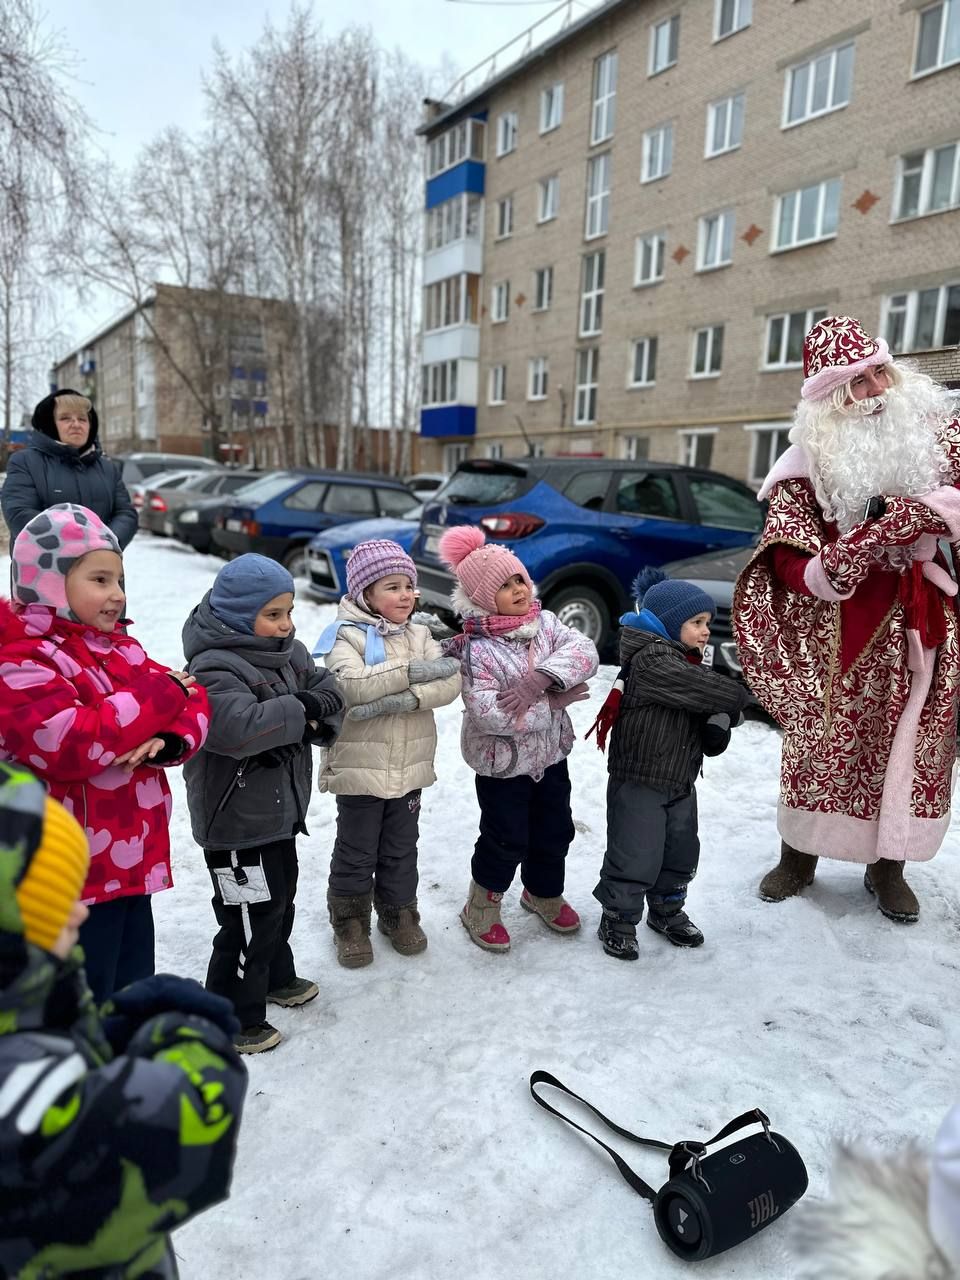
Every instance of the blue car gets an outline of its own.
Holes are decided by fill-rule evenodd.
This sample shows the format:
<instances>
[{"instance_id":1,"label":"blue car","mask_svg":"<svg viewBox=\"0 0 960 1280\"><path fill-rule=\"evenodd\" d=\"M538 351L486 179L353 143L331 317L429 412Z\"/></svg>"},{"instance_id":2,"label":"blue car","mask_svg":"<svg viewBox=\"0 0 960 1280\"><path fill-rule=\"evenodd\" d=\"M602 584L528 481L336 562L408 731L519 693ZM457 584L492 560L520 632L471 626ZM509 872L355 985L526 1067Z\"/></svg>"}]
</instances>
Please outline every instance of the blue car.
<instances>
[{"instance_id":1,"label":"blue car","mask_svg":"<svg viewBox=\"0 0 960 1280\"><path fill-rule=\"evenodd\" d=\"M346 560L354 548L361 542L374 539L393 540L409 553L415 536L418 531L422 507L417 503L401 518L386 517L354 522L336 527L315 536L307 546L307 566L310 594L322 602L336 603L346 591Z\"/></svg>"},{"instance_id":2,"label":"blue car","mask_svg":"<svg viewBox=\"0 0 960 1280\"><path fill-rule=\"evenodd\" d=\"M425 507L411 553L418 568L422 606L450 617L449 594L454 581L437 557L437 545L444 530L456 524L479 524L491 540L507 545L526 564L545 604L565 622L590 636L601 650L608 649L620 614L631 605L630 582L642 567L751 543L763 525L764 511L753 490L737 480L713 471L664 462L570 458L464 461Z\"/></svg>"}]
</instances>

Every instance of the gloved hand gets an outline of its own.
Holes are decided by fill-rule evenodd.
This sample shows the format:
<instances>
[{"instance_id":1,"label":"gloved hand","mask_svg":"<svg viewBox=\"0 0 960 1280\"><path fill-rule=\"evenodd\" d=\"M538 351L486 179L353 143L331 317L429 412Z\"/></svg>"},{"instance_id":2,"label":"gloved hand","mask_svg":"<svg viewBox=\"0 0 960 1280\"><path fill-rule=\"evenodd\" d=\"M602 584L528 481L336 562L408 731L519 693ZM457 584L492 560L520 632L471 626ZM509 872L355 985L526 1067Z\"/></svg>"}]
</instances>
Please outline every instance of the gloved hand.
<instances>
[{"instance_id":1,"label":"gloved hand","mask_svg":"<svg viewBox=\"0 0 960 1280\"><path fill-rule=\"evenodd\" d=\"M347 714L347 719L358 720L365 720L384 715L404 714L419 709L419 699L408 689L397 693L386 695L369 703L359 704L351 708Z\"/></svg>"},{"instance_id":2,"label":"gloved hand","mask_svg":"<svg viewBox=\"0 0 960 1280\"><path fill-rule=\"evenodd\" d=\"M307 719L319 722L342 712L344 705L343 699L339 692L334 689L324 689L318 688L299 691L293 695L303 704L305 714Z\"/></svg>"},{"instance_id":3,"label":"gloved hand","mask_svg":"<svg viewBox=\"0 0 960 1280\"><path fill-rule=\"evenodd\" d=\"M566 690L548 692L547 696L549 704L553 710L561 710L575 702L589 699L590 695L589 687L584 681Z\"/></svg>"},{"instance_id":4,"label":"gloved hand","mask_svg":"<svg viewBox=\"0 0 960 1280\"><path fill-rule=\"evenodd\" d=\"M303 741L289 744L285 744L263 751L252 757L252 761L264 767L279 767L283 766L300 754L303 749Z\"/></svg>"},{"instance_id":5,"label":"gloved hand","mask_svg":"<svg viewBox=\"0 0 960 1280\"><path fill-rule=\"evenodd\" d=\"M886 511L879 519L858 525L819 552L819 560L831 586L840 594L847 594L856 588L878 563L874 552L880 548L910 545L925 533L941 536L946 530L946 525L929 507L915 499L898 496L885 498Z\"/></svg>"},{"instance_id":6,"label":"gloved hand","mask_svg":"<svg viewBox=\"0 0 960 1280\"><path fill-rule=\"evenodd\" d=\"M142 1024L150 1018L165 1012L175 1012L204 1018L218 1026L230 1038L241 1028L230 1000L206 991L197 981L168 974L158 974L136 982L114 994L102 1010L102 1026L105 1037L116 1054L124 1052L132 1036Z\"/></svg>"},{"instance_id":7,"label":"gloved hand","mask_svg":"<svg viewBox=\"0 0 960 1280\"><path fill-rule=\"evenodd\" d=\"M553 681L553 676L537 671L532 671L523 677L513 686L500 692L497 696L497 706L506 713L516 718L522 717L538 698L542 696Z\"/></svg>"},{"instance_id":8,"label":"gloved hand","mask_svg":"<svg viewBox=\"0 0 960 1280\"><path fill-rule=\"evenodd\" d=\"M412 659L408 666L408 676L411 685L426 683L451 677L459 672L460 664L458 660L452 657L441 657L434 659Z\"/></svg>"}]
</instances>

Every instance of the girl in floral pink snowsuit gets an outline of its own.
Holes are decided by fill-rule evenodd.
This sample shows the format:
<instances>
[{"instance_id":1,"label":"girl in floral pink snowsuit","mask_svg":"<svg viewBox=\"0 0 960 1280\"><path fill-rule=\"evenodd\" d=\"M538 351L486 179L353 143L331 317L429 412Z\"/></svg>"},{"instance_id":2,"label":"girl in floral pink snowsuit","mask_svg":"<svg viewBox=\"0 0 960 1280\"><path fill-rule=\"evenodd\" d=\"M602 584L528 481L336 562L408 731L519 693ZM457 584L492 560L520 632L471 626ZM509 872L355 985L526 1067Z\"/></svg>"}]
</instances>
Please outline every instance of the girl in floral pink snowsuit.
<instances>
[{"instance_id":1,"label":"girl in floral pink snowsuit","mask_svg":"<svg viewBox=\"0 0 960 1280\"><path fill-rule=\"evenodd\" d=\"M460 742L465 761L476 771L476 788L481 811L479 835L472 860L469 897L460 917L472 941L486 950L507 951L511 942L500 916L501 900L519 868L523 887L521 906L539 916L552 931L567 935L579 929L581 919L563 897L566 852L575 833L570 810L570 784L566 761L575 735L565 706L589 696L585 682L597 672L598 658L594 643L542 608L525 567L507 548L486 542L483 532L473 525L449 529L440 540L440 554L459 580L451 601L463 620L464 632L449 642L446 651L460 656L465 709Z\"/></svg>"}]
</instances>

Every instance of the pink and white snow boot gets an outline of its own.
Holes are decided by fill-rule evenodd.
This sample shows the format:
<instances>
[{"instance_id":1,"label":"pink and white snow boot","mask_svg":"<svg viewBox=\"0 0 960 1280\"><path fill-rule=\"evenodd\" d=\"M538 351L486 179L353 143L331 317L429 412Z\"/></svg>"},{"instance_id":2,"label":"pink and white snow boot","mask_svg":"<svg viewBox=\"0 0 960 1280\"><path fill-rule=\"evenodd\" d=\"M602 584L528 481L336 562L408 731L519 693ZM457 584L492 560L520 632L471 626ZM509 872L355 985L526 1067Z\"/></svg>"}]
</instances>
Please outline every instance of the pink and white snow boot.
<instances>
[{"instance_id":1,"label":"pink and white snow boot","mask_svg":"<svg viewBox=\"0 0 960 1280\"><path fill-rule=\"evenodd\" d=\"M569 934L579 930L581 923L579 915L562 896L550 897L537 897L524 888L520 901L523 908L529 912L537 914L550 929L561 934Z\"/></svg>"},{"instance_id":2,"label":"pink and white snow boot","mask_svg":"<svg viewBox=\"0 0 960 1280\"><path fill-rule=\"evenodd\" d=\"M506 952L510 946L510 937L501 920L501 903L503 894L488 890L478 885L471 879L467 902L460 914L460 919L474 944L484 949L495 952Z\"/></svg>"}]
</instances>

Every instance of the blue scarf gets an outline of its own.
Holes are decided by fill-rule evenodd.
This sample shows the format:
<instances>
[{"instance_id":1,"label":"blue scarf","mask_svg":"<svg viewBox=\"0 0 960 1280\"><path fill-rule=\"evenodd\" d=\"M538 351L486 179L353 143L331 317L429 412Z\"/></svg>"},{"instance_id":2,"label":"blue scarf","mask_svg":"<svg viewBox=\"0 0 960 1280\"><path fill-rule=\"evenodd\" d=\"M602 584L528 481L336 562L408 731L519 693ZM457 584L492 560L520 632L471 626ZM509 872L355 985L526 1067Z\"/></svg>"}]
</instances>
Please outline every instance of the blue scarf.
<instances>
[{"instance_id":1,"label":"blue scarf","mask_svg":"<svg viewBox=\"0 0 960 1280\"><path fill-rule=\"evenodd\" d=\"M660 619L648 609L643 609L638 612L626 612L619 620L621 625L653 633L675 644Z\"/></svg>"},{"instance_id":2,"label":"blue scarf","mask_svg":"<svg viewBox=\"0 0 960 1280\"><path fill-rule=\"evenodd\" d=\"M322 632L312 653L314 657L323 656L330 652L336 642L341 627L357 627L366 632L364 652L364 661L366 665L373 666L386 662L386 653L383 636L376 623L363 623L346 619L340 619L331 624Z\"/></svg>"}]
</instances>

